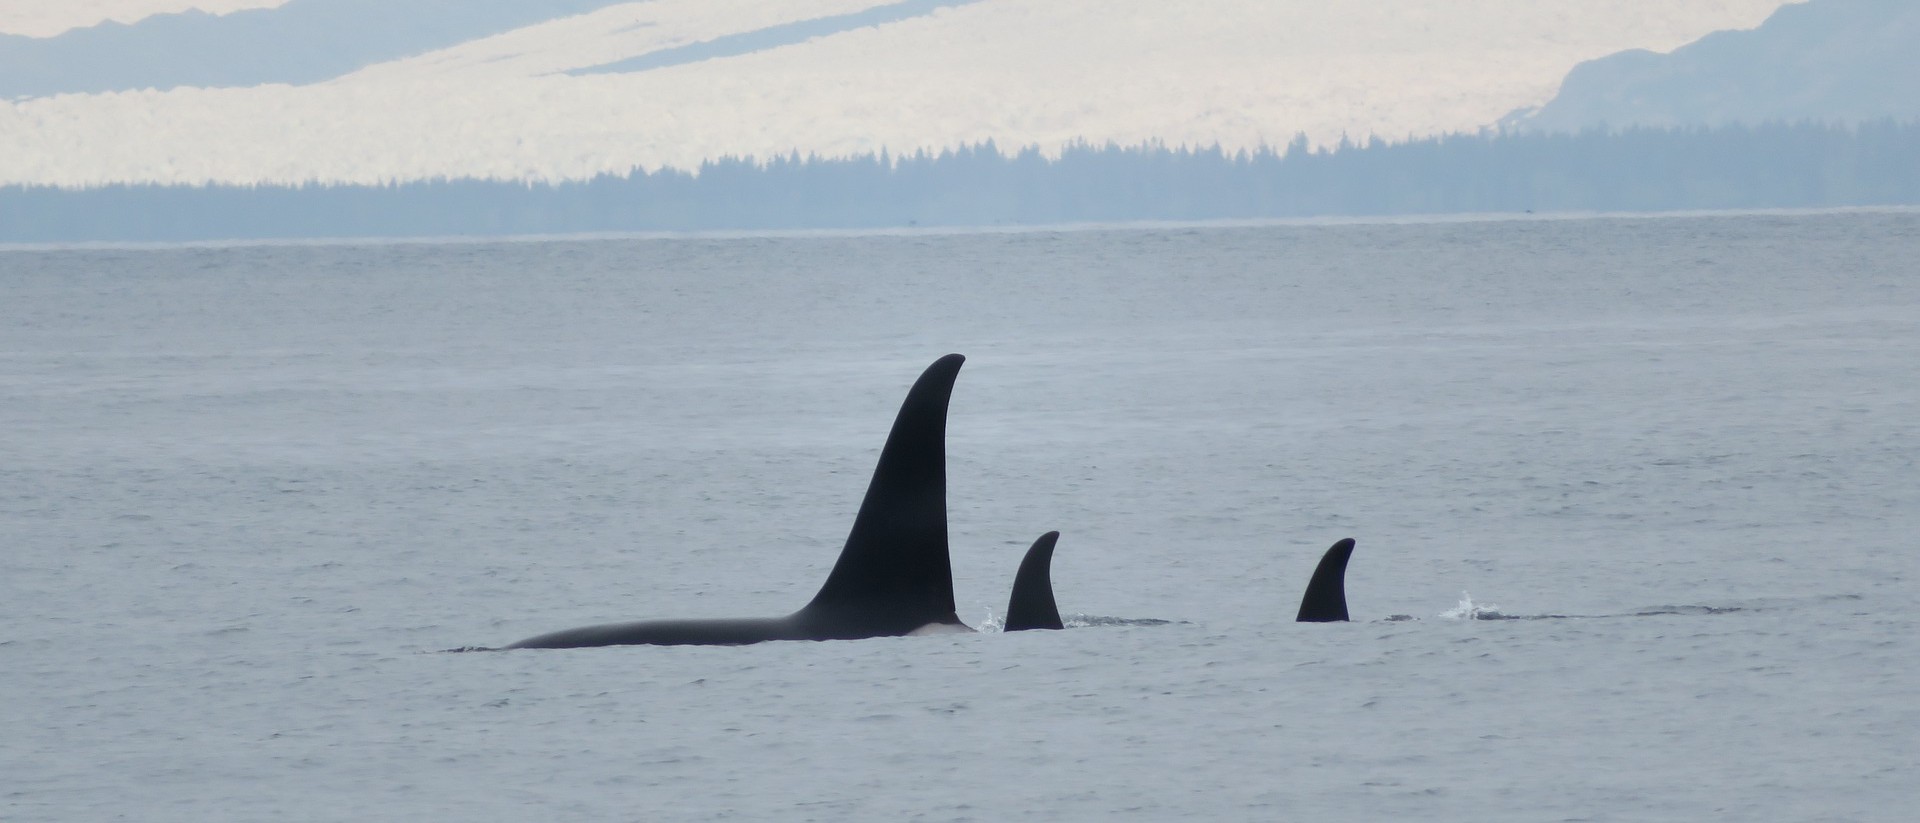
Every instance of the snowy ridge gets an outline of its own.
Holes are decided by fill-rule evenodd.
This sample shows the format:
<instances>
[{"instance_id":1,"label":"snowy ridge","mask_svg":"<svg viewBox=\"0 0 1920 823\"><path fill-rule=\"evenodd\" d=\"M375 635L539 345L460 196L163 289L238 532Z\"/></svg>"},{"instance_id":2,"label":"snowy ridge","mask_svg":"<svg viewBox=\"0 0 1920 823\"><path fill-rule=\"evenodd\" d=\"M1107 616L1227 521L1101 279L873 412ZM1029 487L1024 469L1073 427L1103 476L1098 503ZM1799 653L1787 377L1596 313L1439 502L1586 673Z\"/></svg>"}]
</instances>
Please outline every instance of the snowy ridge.
<instances>
[{"instance_id":1,"label":"snowy ridge","mask_svg":"<svg viewBox=\"0 0 1920 823\"><path fill-rule=\"evenodd\" d=\"M574 76L566 73L779 26L897 5L863 0L658 0L621 4L382 64L318 84L56 95L0 104L0 183L90 185L114 182L377 182L438 177L556 180L671 166L689 168L717 156L845 155L885 149L898 153L986 141L1054 150L1075 140L1247 147L1284 144L1296 132L1325 143L1346 135L1414 136L1481 128L1516 108L1543 103L1573 64L1628 48L1671 49L1717 29L1758 24L1780 0L1686 0L1623 13L1603 0L1542 4L1520 0L1416 0L1388 5L1338 6L1306 0L1221 0L1202 12L1147 0L983 0L963 5L930 4L926 14L774 48L636 72Z\"/></svg>"},{"instance_id":2,"label":"snowy ridge","mask_svg":"<svg viewBox=\"0 0 1920 823\"><path fill-rule=\"evenodd\" d=\"M1634 50L1582 64L1571 71L1555 99L1540 109L1515 112L1502 121L1505 128L1571 132L1595 127L1723 125L1734 122L1860 122L1891 118L1909 120L1920 117L1920 54L1913 46L1920 41L1920 5L1906 0L1819 0L1784 6L1757 29L1717 32L1664 55Z\"/></svg>"},{"instance_id":3,"label":"snowy ridge","mask_svg":"<svg viewBox=\"0 0 1920 823\"><path fill-rule=\"evenodd\" d=\"M285 4L288 0L21 0L0 5L0 33L24 35L34 37L52 37L73 29L109 22L133 24L156 15L196 10L214 14L224 14L247 9L276 7Z\"/></svg>"}]
</instances>

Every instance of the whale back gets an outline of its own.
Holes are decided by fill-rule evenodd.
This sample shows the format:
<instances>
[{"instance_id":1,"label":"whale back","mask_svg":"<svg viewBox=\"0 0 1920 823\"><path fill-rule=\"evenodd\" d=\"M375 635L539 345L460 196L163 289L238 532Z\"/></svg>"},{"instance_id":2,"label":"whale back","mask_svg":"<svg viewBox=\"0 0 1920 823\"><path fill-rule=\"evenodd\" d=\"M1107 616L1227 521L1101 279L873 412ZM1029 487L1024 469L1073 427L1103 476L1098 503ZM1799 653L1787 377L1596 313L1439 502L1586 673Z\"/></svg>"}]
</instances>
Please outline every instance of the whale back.
<instances>
[{"instance_id":1,"label":"whale back","mask_svg":"<svg viewBox=\"0 0 1920 823\"><path fill-rule=\"evenodd\" d=\"M1355 542L1351 537L1339 541L1327 550L1316 568L1302 599L1296 622L1340 622L1349 620L1344 589L1344 576Z\"/></svg>"},{"instance_id":2,"label":"whale back","mask_svg":"<svg viewBox=\"0 0 1920 823\"><path fill-rule=\"evenodd\" d=\"M820 634L837 637L866 637L908 633L931 624L959 624L954 599L946 517L945 428L950 395L964 356L952 353L932 363L915 382L899 410L841 554L826 581L810 603L792 616Z\"/></svg>"},{"instance_id":3,"label":"whale back","mask_svg":"<svg viewBox=\"0 0 1920 823\"><path fill-rule=\"evenodd\" d=\"M1003 626L1003 631L1014 631L1044 629L1060 629L1064 627L1058 611L1050 580L1050 564L1059 533L1051 530L1037 539L1024 556L1017 572Z\"/></svg>"}]
</instances>

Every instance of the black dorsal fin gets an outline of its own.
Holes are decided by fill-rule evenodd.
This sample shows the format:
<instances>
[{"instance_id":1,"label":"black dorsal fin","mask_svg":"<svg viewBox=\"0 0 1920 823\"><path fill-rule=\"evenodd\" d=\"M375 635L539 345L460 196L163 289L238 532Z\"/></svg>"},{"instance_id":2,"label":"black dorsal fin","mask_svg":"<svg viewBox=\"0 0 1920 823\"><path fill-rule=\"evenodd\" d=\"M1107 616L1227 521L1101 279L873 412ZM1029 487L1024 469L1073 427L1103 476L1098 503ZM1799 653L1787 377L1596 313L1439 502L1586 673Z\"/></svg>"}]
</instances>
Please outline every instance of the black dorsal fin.
<instances>
[{"instance_id":1,"label":"black dorsal fin","mask_svg":"<svg viewBox=\"0 0 1920 823\"><path fill-rule=\"evenodd\" d=\"M1051 530L1035 541L1025 555L1019 567L1013 587L1003 626L1004 632L1037 629L1063 629L1063 624L1056 605L1050 578L1050 563L1059 533Z\"/></svg>"},{"instance_id":2,"label":"black dorsal fin","mask_svg":"<svg viewBox=\"0 0 1920 823\"><path fill-rule=\"evenodd\" d=\"M1297 622L1339 622L1349 620L1344 589L1344 574L1356 542L1351 537L1339 541L1329 548L1320 561L1309 583L1300 605Z\"/></svg>"},{"instance_id":3,"label":"black dorsal fin","mask_svg":"<svg viewBox=\"0 0 1920 823\"><path fill-rule=\"evenodd\" d=\"M931 364L912 386L897 415L844 548L824 586L796 616L818 625L843 624L860 628L860 636L904 634L931 623L960 623L956 613L947 535L944 454L945 425L950 395L964 356L950 353Z\"/></svg>"}]
</instances>

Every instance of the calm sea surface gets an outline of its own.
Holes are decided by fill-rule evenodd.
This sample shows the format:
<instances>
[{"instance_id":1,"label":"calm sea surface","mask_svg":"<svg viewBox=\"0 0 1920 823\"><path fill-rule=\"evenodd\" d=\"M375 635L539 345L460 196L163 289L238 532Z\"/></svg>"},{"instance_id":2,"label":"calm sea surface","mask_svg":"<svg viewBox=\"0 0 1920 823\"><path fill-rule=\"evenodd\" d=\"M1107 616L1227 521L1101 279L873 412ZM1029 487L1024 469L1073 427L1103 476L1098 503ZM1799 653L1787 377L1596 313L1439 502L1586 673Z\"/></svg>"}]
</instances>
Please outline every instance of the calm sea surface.
<instances>
[{"instance_id":1,"label":"calm sea surface","mask_svg":"<svg viewBox=\"0 0 1920 823\"><path fill-rule=\"evenodd\" d=\"M500 820L1908 820L1920 797L1920 213L1906 212L780 237L658 238L0 251L0 819L12 821ZM991 627L1025 546L1046 529L1063 531L1053 573L1061 608L1094 624L1063 631L748 646L444 654L586 623L653 617L773 616L804 605L834 562L897 404L921 367L952 351L967 354L949 419L949 509L961 616ZM1360 542L1348 578L1352 624L1289 622L1320 550L1347 535Z\"/></svg>"}]
</instances>

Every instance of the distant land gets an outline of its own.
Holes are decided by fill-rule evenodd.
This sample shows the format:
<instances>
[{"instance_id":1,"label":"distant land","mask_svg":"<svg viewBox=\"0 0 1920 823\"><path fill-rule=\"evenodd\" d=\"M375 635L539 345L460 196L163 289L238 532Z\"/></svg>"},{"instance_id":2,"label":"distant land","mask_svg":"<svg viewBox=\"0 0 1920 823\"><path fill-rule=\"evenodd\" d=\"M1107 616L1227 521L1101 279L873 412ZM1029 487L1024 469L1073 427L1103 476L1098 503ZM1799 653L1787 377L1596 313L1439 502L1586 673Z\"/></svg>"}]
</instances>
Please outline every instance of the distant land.
<instances>
[{"instance_id":1,"label":"distant land","mask_svg":"<svg viewBox=\"0 0 1920 823\"><path fill-rule=\"evenodd\" d=\"M1663 126L1709 126L1776 121L1858 122L1889 117L1905 119L1920 117L1920 0L1814 0L1782 7L1756 29L1716 32L1664 55L1644 50L1629 50L1575 66L1551 101L1538 108L1517 110L1502 120L1502 128L1570 132L1594 127Z\"/></svg>"},{"instance_id":2,"label":"distant land","mask_svg":"<svg viewBox=\"0 0 1920 823\"><path fill-rule=\"evenodd\" d=\"M1343 4L1314 0L1213 0L1195 5L1152 0L458 0L213 0L226 14L191 11L183 0L149 0L157 15L135 16L136 0L27 0L66 12L0 9L0 110L0 183L88 186L116 183L217 184L379 183L466 178L552 182L696 167L720 157L899 155L971 145L1037 146L1050 157L1077 141L1257 149L1305 133L1316 147L1373 135L1398 140L1478 130L1518 107L1545 103L1574 65L1628 48L1674 49L1716 30L1756 26L1786 0L1686 0L1625 4L1612 0L1407 0Z\"/></svg>"},{"instance_id":3,"label":"distant land","mask_svg":"<svg viewBox=\"0 0 1920 823\"><path fill-rule=\"evenodd\" d=\"M304 85L332 80L373 65L415 57L538 24L622 4L628 0L292 0L271 8L246 9L220 15L193 10L155 15L130 24L110 21L46 37L0 34L0 99L185 87L238 88L269 84ZM572 68L570 74L601 74L645 71L679 64L748 54L864 28L912 19L979 0L897 0L866 9L779 24L697 42L672 45L601 65Z\"/></svg>"},{"instance_id":4,"label":"distant land","mask_svg":"<svg viewBox=\"0 0 1920 823\"><path fill-rule=\"evenodd\" d=\"M308 84L329 80L376 63L411 57L564 16L618 4L621 0L291 0L282 6L216 15L194 10L156 15L131 24L110 21L44 38L0 34L0 98L26 98L68 93L96 93L148 89L245 87L266 84Z\"/></svg>"},{"instance_id":5,"label":"distant land","mask_svg":"<svg viewBox=\"0 0 1920 823\"><path fill-rule=\"evenodd\" d=\"M1283 149L1236 151L1145 145L1072 146L1053 159L1033 149L1009 153L990 143L932 154L711 161L692 173L673 169L550 184L473 180L439 180L387 185L0 187L0 243L157 242L283 238L449 236L993 226L1315 217L1545 212L1631 212L1920 205L1920 123L1888 120L1854 126L1780 123L1716 128L1592 130L1578 134L1486 133L1313 149L1303 136Z\"/></svg>"},{"instance_id":6,"label":"distant land","mask_svg":"<svg viewBox=\"0 0 1920 823\"><path fill-rule=\"evenodd\" d=\"M1586 2L1560 5L1474 0L1484 18L1463 19L1443 0L1337 12L1308 0L1226 0L1197 16L1144 0L1029 4L1000 0L786 0L723 6L692 0L382 0L292 0L269 9L173 14L77 29L49 38L0 37L0 81L26 97L0 106L0 182L0 243L152 242L293 238L840 229L1480 213L1581 213L1920 205L1920 0L1680 0L1638 18ZM1306 129L1278 132L1285 112L1378 113L1371 125L1423 122L1388 139ZM1647 42L1658 33L1672 51L1630 50L1571 66L1557 92L1526 90L1541 66L1604 42ZM1753 26L1698 35L1714 15ZM1545 31L1573 39L1525 49Z\"/></svg>"},{"instance_id":7,"label":"distant land","mask_svg":"<svg viewBox=\"0 0 1920 823\"><path fill-rule=\"evenodd\" d=\"M282 5L289 0L9 0L0 4L0 32L47 38L75 29L111 22L130 24L158 15L190 10L216 14L223 14L241 10Z\"/></svg>"}]
</instances>

